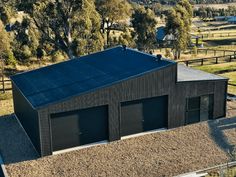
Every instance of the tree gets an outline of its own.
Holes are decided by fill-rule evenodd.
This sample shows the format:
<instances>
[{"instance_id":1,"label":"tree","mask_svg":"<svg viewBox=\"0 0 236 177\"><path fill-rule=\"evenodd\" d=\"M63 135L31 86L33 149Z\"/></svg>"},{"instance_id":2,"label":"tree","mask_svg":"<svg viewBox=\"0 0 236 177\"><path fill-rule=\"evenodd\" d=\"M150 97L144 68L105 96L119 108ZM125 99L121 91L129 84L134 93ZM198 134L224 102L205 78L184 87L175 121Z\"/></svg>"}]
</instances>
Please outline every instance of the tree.
<instances>
[{"instance_id":1,"label":"tree","mask_svg":"<svg viewBox=\"0 0 236 177\"><path fill-rule=\"evenodd\" d=\"M14 11L15 0L0 0L0 18L1 20L5 25L10 22L10 19L13 15L14 17L15 9Z\"/></svg>"},{"instance_id":2,"label":"tree","mask_svg":"<svg viewBox=\"0 0 236 177\"><path fill-rule=\"evenodd\" d=\"M175 59L179 59L182 51L186 49L190 41L191 37L190 33L193 13L192 7L188 0L180 0L177 5L170 10L167 16L166 28L168 33L174 35L175 41L174 39L173 45L174 55Z\"/></svg>"},{"instance_id":3,"label":"tree","mask_svg":"<svg viewBox=\"0 0 236 177\"><path fill-rule=\"evenodd\" d=\"M156 40L156 27L157 23L156 21L154 12L152 10L143 8L144 7L140 7L136 9L135 10L132 16L132 25L134 29L134 35L138 49L142 50L146 50L145 51L151 48L154 44Z\"/></svg>"},{"instance_id":4,"label":"tree","mask_svg":"<svg viewBox=\"0 0 236 177\"><path fill-rule=\"evenodd\" d=\"M71 1L63 0L45 0L36 2L31 6L34 10L27 10L33 20L41 36L41 41L50 45L54 46L55 50L60 50L64 52L69 58L73 58L76 56L84 54L86 51L101 50L103 46L102 43L102 38L99 32L100 26L100 21L99 14L96 12L95 7L93 0L69 0ZM91 41L94 41L93 46L91 50Z\"/></svg>"},{"instance_id":5,"label":"tree","mask_svg":"<svg viewBox=\"0 0 236 177\"><path fill-rule=\"evenodd\" d=\"M4 26L1 20L0 21L0 75L2 78L3 88L3 92L5 91L4 88L4 66L5 62L7 64L12 64L8 62L14 62L15 60L10 48L10 40L8 34L5 30Z\"/></svg>"},{"instance_id":6,"label":"tree","mask_svg":"<svg viewBox=\"0 0 236 177\"><path fill-rule=\"evenodd\" d=\"M120 21L129 19L129 18L131 14L131 5L126 1L128 0L96 0L96 6L98 11L102 18L101 31L102 29L103 34L108 34L106 35L107 43L105 44L109 45L110 34L112 27L115 23L120 23Z\"/></svg>"},{"instance_id":7,"label":"tree","mask_svg":"<svg viewBox=\"0 0 236 177\"><path fill-rule=\"evenodd\" d=\"M11 45L10 44L11 42L9 34L6 32L5 27L0 19L0 61L1 59L2 63L6 63L5 64L14 66L16 65L16 61L11 49Z\"/></svg>"},{"instance_id":8,"label":"tree","mask_svg":"<svg viewBox=\"0 0 236 177\"><path fill-rule=\"evenodd\" d=\"M132 33L127 27L121 35L120 35L118 40L119 44L125 45L131 47L135 47L135 45L136 45L132 35Z\"/></svg>"},{"instance_id":9,"label":"tree","mask_svg":"<svg viewBox=\"0 0 236 177\"><path fill-rule=\"evenodd\" d=\"M135 47L136 45L132 35L132 31L127 27L119 34L120 35L116 37L115 34L110 40L110 46L125 45L131 47Z\"/></svg>"}]
</instances>

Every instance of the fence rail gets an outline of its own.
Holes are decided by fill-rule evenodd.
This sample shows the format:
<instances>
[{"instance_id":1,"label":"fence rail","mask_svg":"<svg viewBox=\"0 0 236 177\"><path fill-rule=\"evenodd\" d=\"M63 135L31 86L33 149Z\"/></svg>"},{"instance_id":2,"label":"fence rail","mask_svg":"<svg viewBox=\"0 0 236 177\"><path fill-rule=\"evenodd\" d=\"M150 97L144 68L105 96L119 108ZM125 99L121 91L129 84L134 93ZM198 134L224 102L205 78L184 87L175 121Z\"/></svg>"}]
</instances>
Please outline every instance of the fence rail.
<instances>
[{"instance_id":1,"label":"fence rail","mask_svg":"<svg viewBox=\"0 0 236 177\"><path fill-rule=\"evenodd\" d=\"M7 91L12 90L11 81L12 80L6 79L1 79L0 84L0 92L5 93Z\"/></svg>"},{"instance_id":2,"label":"fence rail","mask_svg":"<svg viewBox=\"0 0 236 177\"><path fill-rule=\"evenodd\" d=\"M231 32L223 33L219 32L217 33L210 33L198 34L198 37L203 38L201 39L205 40L213 38L218 38L216 37L221 38L232 37L236 37L236 33L235 32Z\"/></svg>"},{"instance_id":3,"label":"fence rail","mask_svg":"<svg viewBox=\"0 0 236 177\"><path fill-rule=\"evenodd\" d=\"M221 63L232 62L234 59L236 62L236 55L227 55L223 56L218 56L212 57L202 58L187 60L179 60L178 63L183 63L187 66L199 66L215 64Z\"/></svg>"},{"instance_id":4,"label":"fence rail","mask_svg":"<svg viewBox=\"0 0 236 177\"><path fill-rule=\"evenodd\" d=\"M188 52L186 53L194 54L194 53L198 55L199 53L203 53L203 54L207 55L211 53L215 56L220 53L223 55L221 56L232 55L236 55L236 51L232 50L215 49L209 49L205 48L207 49L203 48L197 48L197 49L196 51L192 50L191 50Z\"/></svg>"},{"instance_id":5,"label":"fence rail","mask_svg":"<svg viewBox=\"0 0 236 177\"><path fill-rule=\"evenodd\" d=\"M228 83L228 85L236 87L236 84Z\"/></svg>"}]
</instances>

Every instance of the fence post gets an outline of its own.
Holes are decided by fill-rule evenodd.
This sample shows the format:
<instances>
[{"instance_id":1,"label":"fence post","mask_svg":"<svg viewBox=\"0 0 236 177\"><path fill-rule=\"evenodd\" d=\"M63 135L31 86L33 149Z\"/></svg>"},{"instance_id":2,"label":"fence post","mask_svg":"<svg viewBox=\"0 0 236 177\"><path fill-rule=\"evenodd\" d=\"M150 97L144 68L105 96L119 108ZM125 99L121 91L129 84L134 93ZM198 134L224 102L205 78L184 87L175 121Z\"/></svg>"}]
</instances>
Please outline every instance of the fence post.
<instances>
[{"instance_id":1,"label":"fence post","mask_svg":"<svg viewBox=\"0 0 236 177\"><path fill-rule=\"evenodd\" d=\"M185 62L187 67L189 65L189 61L188 61Z\"/></svg>"},{"instance_id":2,"label":"fence post","mask_svg":"<svg viewBox=\"0 0 236 177\"><path fill-rule=\"evenodd\" d=\"M218 57L216 57L216 59L215 63L218 64Z\"/></svg>"},{"instance_id":3,"label":"fence post","mask_svg":"<svg viewBox=\"0 0 236 177\"><path fill-rule=\"evenodd\" d=\"M230 62L232 61L232 56L230 55L229 63Z\"/></svg>"},{"instance_id":4,"label":"fence post","mask_svg":"<svg viewBox=\"0 0 236 177\"><path fill-rule=\"evenodd\" d=\"M4 75L2 75L2 92L5 93L5 86Z\"/></svg>"},{"instance_id":5,"label":"fence post","mask_svg":"<svg viewBox=\"0 0 236 177\"><path fill-rule=\"evenodd\" d=\"M204 60L205 59L201 59L201 66L203 66Z\"/></svg>"}]
</instances>

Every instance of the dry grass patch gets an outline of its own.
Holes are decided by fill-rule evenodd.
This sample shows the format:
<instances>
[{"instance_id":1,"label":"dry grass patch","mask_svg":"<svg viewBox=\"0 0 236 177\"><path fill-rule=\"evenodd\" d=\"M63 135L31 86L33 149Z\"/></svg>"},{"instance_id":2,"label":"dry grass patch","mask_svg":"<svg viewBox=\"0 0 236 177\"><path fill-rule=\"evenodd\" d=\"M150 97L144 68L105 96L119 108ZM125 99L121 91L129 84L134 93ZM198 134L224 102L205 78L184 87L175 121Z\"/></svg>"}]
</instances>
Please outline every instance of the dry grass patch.
<instances>
[{"instance_id":1,"label":"dry grass patch","mask_svg":"<svg viewBox=\"0 0 236 177\"><path fill-rule=\"evenodd\" d=\"M12 114L13 112L13 105L12 92L10 91L7 92L3 94L4 93L0 93L0 116Z\"/></svg>"},{"instance_id":2,"label":"dry grass patch","mask_svg":"<svg viewBox=\"0 0 236 177\"><path fill-rule=\"evenodd\" d=\"M199 8L203 6L204 7L209 7L217 9L223 9L221 8L226 9L230 6L236 6L236 3L226 3L224 4L200 4L194 5L194 8L198 9Z\"/></svg>"}]
</instances>

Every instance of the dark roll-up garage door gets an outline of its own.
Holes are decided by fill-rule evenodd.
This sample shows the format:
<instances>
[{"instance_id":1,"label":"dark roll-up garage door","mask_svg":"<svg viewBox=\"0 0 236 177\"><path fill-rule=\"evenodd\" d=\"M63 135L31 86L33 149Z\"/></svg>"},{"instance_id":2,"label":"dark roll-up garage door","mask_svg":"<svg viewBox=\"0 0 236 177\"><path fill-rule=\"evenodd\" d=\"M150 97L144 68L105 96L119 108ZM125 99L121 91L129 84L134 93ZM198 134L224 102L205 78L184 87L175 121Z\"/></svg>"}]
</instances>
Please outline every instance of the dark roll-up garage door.
<instances>
[{"instance_id":1,"label":"dark roll-up garage door","mask_svg":"<svg viewBox=\"0 0 236 177\"><path fill-rule=\"evenodd\" d=\"M73 147L81 145L93 143L101 141L108 140L108 110L107 106L99 106L101 107L90 108L71 112L67 112L53 115L51 115L51 125L52 141L53 151L55 151Z\"/></svg>"},{"instance_id":2,"label":"dark roll-up garage door","mask_svg":"<svg viewBox=\"0 0 236 177\"><path fill-rule=\"evenodd\" d=\"M166 128L168 123L168 96L160 96L162 97L158 97L127 102L121 103L121 123L120 127L121 131L121 136L124 136L151 130L162 128Z\"/></svg>"}]
</instances>

